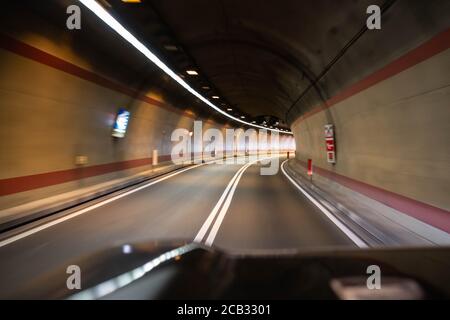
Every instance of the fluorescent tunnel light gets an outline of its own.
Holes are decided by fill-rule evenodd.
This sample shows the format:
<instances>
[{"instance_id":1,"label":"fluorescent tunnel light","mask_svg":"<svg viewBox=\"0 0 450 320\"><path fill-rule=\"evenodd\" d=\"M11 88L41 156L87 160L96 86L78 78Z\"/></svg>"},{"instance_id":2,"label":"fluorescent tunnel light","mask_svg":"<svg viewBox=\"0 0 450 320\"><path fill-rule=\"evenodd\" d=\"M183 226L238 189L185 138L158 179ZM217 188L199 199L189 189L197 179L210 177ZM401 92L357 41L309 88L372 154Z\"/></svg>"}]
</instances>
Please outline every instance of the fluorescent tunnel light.
<instances>
[{"instance_id":1,"label":"fluorescent tunnel light","mask_svg":"<svg viewBox=\"0 0 450 320\"><path fill-rule=\"evenodd\" d=\"M91 11L104 22L140 52L163 71L188 91L203 102L213 109L226 117L238 122L246 125L263 129L267 129L265 127L242 120L227 113L212 103L210 101L195 90L178 75L165 64L141 42L118 22L116 19L94 0L79 0L83 5ZM270 131L281 132L280 130L274 129L269 129Z\"/></svg>"}]
</instances>

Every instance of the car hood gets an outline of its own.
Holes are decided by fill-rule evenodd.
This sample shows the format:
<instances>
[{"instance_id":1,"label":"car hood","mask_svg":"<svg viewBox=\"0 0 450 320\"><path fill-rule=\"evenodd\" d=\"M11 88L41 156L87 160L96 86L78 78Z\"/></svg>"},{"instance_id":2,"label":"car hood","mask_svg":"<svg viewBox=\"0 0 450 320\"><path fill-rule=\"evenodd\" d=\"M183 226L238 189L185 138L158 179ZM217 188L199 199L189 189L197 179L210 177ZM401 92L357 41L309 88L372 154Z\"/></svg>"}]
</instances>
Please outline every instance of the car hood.
<instances>
[{"instance_id":1,"label":"car hood","mask_svg":"<svg viewBox=\"0 0 450 320\"><path fill-rule=\"evenodd\" d=\"M177 242L147 242L110 248L68 262L45 274L37 276L34 281L8 294L5 298L16 299L340 299L350 298L377 299L408 299L449 298L450 271L450 248L371 249L304 251L289 250L284 251L236 252L225 251L195 243ZM67 283L71 274L67 266L78 266L80 271L81 289L68 289ZM380 269L381 290L368 290L367 282L372 274L370 265Z\"/></svg>"}]
</instances>

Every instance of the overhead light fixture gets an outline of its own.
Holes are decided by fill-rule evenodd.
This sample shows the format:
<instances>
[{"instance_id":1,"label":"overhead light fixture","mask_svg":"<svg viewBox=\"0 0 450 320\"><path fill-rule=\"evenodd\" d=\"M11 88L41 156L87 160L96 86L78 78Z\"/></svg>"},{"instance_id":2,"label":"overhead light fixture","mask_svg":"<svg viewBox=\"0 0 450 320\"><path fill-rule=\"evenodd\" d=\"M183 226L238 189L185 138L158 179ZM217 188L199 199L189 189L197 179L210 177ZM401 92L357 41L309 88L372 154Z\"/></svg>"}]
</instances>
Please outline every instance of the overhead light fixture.
<instances>
[{"instance_id":1,"label":"overhead light fixture","mask_svg":"<svg viewBox=\"0 0 450 320\"><path fill-rule=\"evenodd\" d=\"M245 116L242 116L239 118L244 119L245 119Z\"/></svg>"},{"instance_id":2,"label":"overhead light fixture","mask_svg":"<svg viewBox=\"0 0 450 320\"><path fill-rule=\"evenodd\" d=\"M194 70L186 70L186 73L189 75L194 75L194 76L198 75L198 72Z\"/></svg>"},{"instance_id":3,"label":"overhead light fixture","mask_svg":"<svg viewBox=\"0 0 450 320\"><path fill-rule=\"evenodd\" d=\"M252 124L256 123L256 121L252 121Z\"/></svg>"},{"instance_id":4,"label":"overhead light fixture","mask_svg":"<svg viewBox=\"0 0 450 320\"><path fill-rule=\"evenodd\" d=\"M127 3L141 3L141 0L122 0L122 2Z\"/></svg>"},{"instance_id":5,"label":"overhead light fixture","mask_svg":"<svg viewBox=\"0 0 450 320\"><path fill-rule=\"evenodd\" d=\"M195 90L185 81L163 62L151 51L121 24L107 11L97 2L94 0L79 0L82 4L96 15L100 19L110 27L125 40L133 46L150 61L153 63L180 85L193 95L210 107L223 115L240 123L254 127L261 128L265 128L259 125L249 123L229 114L215 105L210 101ZM282 132L280 130L274 129L270 131ZM196 76L198 73L194 70L187 70L190 71L194 71Z\"/></svg>"},{"instance_id":6,"label":"overhead light fixture","mask_svg":"<svg viewBox=\"0 0 450 320\"><path fill-rule=\"evenodd\" d=\"M169 45L164 45L164 49L168 50L169 51L178 51L178 47L177 46L168 44Z\"/></svg>"},{"instance_id":7,"label":"overhead light fixture","mask_svg":"<svg viewBox=\"0 0 450 320\"><path fill-rule=\"evenodd\" d=\"M227 108L227 111L233 111L233 109L231 108Z\"/></svg>"},{"instance_id":8,"label":"overhead light fixture","mask_svg":"<svg viewBox=\"0 0 450 320\"><path fill-rule=\"evenodd\" d=\"M210 90L210 87L208 86L202 86L202 89L206 90Z\"/></svg>"},{"instance_id":9,"label":"overhead light fixture","mask_svg":"<svg viewBox=\"0 0 450 320\"><path fill-rule=\"evenodd\" d=\"M112 7L110 3L106 0L97 0L101 3L99 4L106 8L110 8Z\"/></svg>"},{"instance_id":10,"label":"overhead light fixture","mask_svg":"<svg viewBox=\"0 0 450 320\"><path fill-rule=\"evenodd\" d=\"M212 96L213 99L220 99L220 97L216 95Z\"/></svg>"}]
</instances>

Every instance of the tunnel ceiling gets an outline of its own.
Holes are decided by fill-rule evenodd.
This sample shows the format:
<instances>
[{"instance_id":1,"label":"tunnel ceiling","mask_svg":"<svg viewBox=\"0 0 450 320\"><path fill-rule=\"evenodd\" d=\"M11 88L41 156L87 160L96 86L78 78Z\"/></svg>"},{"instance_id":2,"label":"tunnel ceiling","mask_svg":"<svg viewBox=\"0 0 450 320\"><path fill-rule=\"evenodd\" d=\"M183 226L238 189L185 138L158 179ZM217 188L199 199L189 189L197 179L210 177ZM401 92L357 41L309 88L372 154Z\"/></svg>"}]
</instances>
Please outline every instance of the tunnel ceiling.
<instances>
[{"instance_id":1,"label":"tunnel ceiling","mask_svg":"<svg viewBox=\"0 0 450 320\"><path fill-rule=\"evenodd\" d=\"M334 58L345 45L365 24L367 6L371 4L382 5L384 1L364 0L360 1L352 0L283 0L279 1L239 0L144 0L140 3L126 3L110 0L112 7L135 33L157 51L158 55L184 76L191 85L208 97L219 96L214 102L225 109L232 108L235 116L244 115L250 120L260 121L264 118L274 122L279 120L281 126L285 125L286 113L300 95ZM186 76L186 69L194 69L200 72L198 76Z\"/></svg>"}]
</instances>

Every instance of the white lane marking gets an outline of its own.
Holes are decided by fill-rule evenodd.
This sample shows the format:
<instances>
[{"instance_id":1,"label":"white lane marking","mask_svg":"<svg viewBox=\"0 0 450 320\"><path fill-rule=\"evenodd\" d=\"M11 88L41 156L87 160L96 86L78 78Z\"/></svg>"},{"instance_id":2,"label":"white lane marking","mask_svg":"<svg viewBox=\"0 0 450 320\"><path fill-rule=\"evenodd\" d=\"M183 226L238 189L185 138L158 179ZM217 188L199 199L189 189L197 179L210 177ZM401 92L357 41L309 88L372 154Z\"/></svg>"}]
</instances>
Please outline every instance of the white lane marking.
<instances>
[{"instance_id":1,"label":"white lane marking","mask_svg":"<svg viewBox=\"0 0 450 320\"><path fill-rule=\"evenodd\" d=\"M209 215L207 219L202 226L200 230L194 239L194 242L201 242L203 239L211 224L214 219L228 192L232 186L235 180L241 171L244 169L245 165L238 170L229 183L221 196L219 200Z\"/></svg>"},{"instance_id":2,"label":"white lane marking","mask_svg":"<svg viewBox=\"0 0 450 320\"><path fill-rule=\"evenodd\" d=\"M275 158L274 156L255 160L243 166L238 170L229 183L215 206L202 226L200 230L194 239L194 242L201 242L205 236L213 221L224 201L226 196L228 195L225 202L226 208L221 210L218 218L211 231L216 230L211 241L211 232L206 241L208 245L211 245L213 241L232 199L234 193L237 185L244 171L250 166L259 161L263 161L268 159ZM229 190L232 189L231 197L229 197ZM220 221L217 225L217 223L220 219Z\"/></svg>"},{"instance_id":3,"label":"white lane marking","mask_svg":"<svg viewBox=\"0 0 450 320\"><path fill-rule=\"evenodd\" d=\"M237 186L243 174L247 168L251 166L254 162L253 163L247 164L239 174L239 175L235 180L232 188L228 194L227 198L219 214L217 219L212 228L205 242L206 245L211 246L215 238L223 220L229 207Z\"/></svg>"},{"instance_id":4,"label":"white lane marking","mask_svg":"<svg viewBox=\"0 0 450 320\"><path fill-rule=\"evenodd\" d=\"M284 168L285 163L289 160L285 160L281 165L281 169L283 173L297 189L298 189L315 205L335 224L338 228L360 248L366 248L369 246L353 232L333 215L331 212L322 205L308 193L294 180L288 175Z\"/></svg>"},{"instance_id":5,"label":"white lane marking","mask_svg":"<svg viewBox=\"0 0 450 320\"><path fill-rule=\"evenodd\" d=\"M136 192L158 183L189 170L191 170L200 166L206 165L206 163L203 163L184 169L168 175L144 185L111 198L103 201L91 206L81 210L75 212L60 218L37 227L31 229L4 240L0 242L0 247L2 247L31 235L38 232L58 224L95 209L100 207Z\"/></svg>"}]
</instances>

